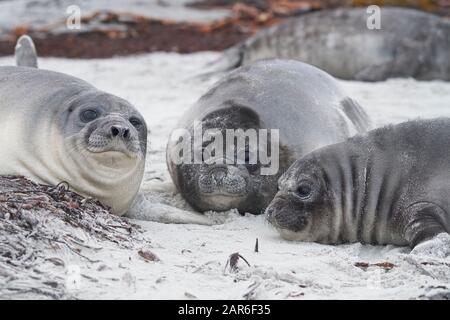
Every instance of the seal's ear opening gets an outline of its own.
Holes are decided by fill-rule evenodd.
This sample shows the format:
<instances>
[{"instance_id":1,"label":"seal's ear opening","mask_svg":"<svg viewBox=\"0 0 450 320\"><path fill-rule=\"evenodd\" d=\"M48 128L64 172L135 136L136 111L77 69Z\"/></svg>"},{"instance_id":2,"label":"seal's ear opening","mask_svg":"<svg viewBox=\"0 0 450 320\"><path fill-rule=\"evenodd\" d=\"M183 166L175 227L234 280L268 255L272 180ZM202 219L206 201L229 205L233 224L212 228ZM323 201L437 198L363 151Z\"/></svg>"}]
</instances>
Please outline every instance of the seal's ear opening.
<instances>
[{"instance_id":1,"label":"seal's ear opening","mask_svg":"<svg viewBox=\"0 0 450 320\"><path fill-rule=\"evenodd\" d=\"M244 105L231 100L224 102L224 107L220 109L214 111L208 114L204 117L204 121L207 127L209 127L208 122L218 121L216 120L220 118L220 123L216 123L217 127L225 128L230 129L241 129L256 128L260 127L260 120L259 116L255 111L248 107Z\"/></svg>"}]
</instances>

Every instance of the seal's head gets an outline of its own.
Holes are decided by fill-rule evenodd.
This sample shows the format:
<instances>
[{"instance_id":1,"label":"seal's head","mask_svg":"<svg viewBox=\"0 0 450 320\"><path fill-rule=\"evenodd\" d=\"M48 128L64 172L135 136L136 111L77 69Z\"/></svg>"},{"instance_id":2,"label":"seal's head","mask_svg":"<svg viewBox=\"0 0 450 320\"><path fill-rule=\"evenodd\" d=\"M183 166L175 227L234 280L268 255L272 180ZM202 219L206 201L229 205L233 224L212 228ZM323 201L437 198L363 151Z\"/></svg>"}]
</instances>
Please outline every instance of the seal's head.
<instances>
[{"instance_id":1,"label":"seal's head","mask_svg":"<svg viewBox=\"0 0 450 320\"><path fill-rule=\"evenodd\" d=\"M58 125L57 132L51 136L62 138L62 143L55 144L60 146L57 158L62 160L66 169L56 180L64 180L69 182L72 188L82 194L95 197L104 204L110 207L113 213L120 215L126 212L137 195L144 174L147 137L147 126L141 114L128 102L118 97L96 90L84 90L80 93L73 95L66 103L66 108L61 108L57 115L60 121L55 121Z\"/></svg>"},{"instance_id":2,"label":"seal's head","mask_svg":"<svg viewBox=\"0 0 450 320\"><path fill-rule=\"evenodd\" d=\"M133 167L145 157L147 134L147 128L144 119L136 109L126 101L115 96L104 93L100 93L98 92L88 92L74 99L67 110L61 117L65 117L64 125L62 129L70 148L81 152L83 155L95 160L100 164L106 167L119 167L121 168L129 166Z\"/></svg>"},{"instance_id":3,"label":"seal's head","mask_svg":"<svg viewBox=\"0 0 450 320\"><path fill-rule=\"evenodd\" d=\"M272 175L261 175L262 164L260 160L262 153L267 151L259 148L262 144L258 144L258 130L262 125L256 112L249 108L234 101L226 101L223 107L206 114L197 125L201 124L201 129L193 127L188 130L195 140L195 131L200 130L204 138L201 144L192 143L194 153L201 155L201 161L179 164L175 180L181 190L185 190L187 200L195 209L203 212L211 210L220 211L235 209L242 213L248 212L256 214L262 213L267 204L267 195L273 196L276 191L276 181L279 177L276 173ZM269 141L263 141L270 144L270 135L268 135Z\"/></svg>"},{"instance_id":4,"label":"seal's head","mask_svg":"<svg viewBox=\"0 0 450 320\"><path fill-rule=\"evenodd\" d=\"M280 234L284 238L288 240L313 241L321 242L321 238L329 234L329 218L332 213L333 194L328 185L327 176L317 157L313 153L299 160L298 160L283 174L279 180L278 192L266 210L267 219L271 224Z\"/></svg>"},{"instance_id":5,"label":"seal's head","mask_svg":"<svg viewBox=\"0 0 450 320\"><path fill-rule=\"evenodd\" d=\"M147 138L147 127L141 114L126 100L99 90L86 82L65 74L28 67L1 67L2 78L0 89L0 146L9 152L0 152L0 172L8 174L18 174L26 176L34 181L50 185L57 185L63 181L67 182L72 190L84 196L98 199L103 204L111 208L111 212L118 215L124 214L130 207L138 192L144 173Z\"/></svg>"}]
</instances>

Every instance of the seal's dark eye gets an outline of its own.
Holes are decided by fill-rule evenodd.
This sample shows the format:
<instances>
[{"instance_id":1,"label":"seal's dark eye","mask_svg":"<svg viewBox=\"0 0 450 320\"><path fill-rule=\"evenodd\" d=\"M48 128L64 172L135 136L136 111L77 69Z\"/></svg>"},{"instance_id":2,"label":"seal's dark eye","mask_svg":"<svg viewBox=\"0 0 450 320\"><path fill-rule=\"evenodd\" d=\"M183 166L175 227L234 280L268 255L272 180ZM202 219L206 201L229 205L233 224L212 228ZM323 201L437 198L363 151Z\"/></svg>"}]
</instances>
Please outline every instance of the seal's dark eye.
<instances>
[{"instance_id":1,"label":"seal's dark eye","mask_svg":"<svg viewBox=\"0 0 450 320\"><path fill-rule=\"evenodd\" d=\"M309 199L311 197L313 189L312 188L311 184L307 183L301 183L298 187L296 191L297 196L301 198L303 200Z\"/></svg>"},{"instance_id":2,"label":"seal's dark eye","mask_svg":"<svg viewBox=\"0 0 450 320\"><path fill-rule=\"evenodd\" d=\"M88 110L86 110L81 113L80 117L83 122L89 122L95 120L97 117L98 119L99 114L97 111L90 109Z\"/></svg>"},{"instance_id":3,"label":"seal's dark eye","mask_svg":"<svg viewBox=\"0 0 450 320\"><path fill-rule=\"evenodd\" d=\"M138 127L142 125L142 123L139 119L135 118L130 118L129 121L134 127Z\"/></svg>"}]
</instances>

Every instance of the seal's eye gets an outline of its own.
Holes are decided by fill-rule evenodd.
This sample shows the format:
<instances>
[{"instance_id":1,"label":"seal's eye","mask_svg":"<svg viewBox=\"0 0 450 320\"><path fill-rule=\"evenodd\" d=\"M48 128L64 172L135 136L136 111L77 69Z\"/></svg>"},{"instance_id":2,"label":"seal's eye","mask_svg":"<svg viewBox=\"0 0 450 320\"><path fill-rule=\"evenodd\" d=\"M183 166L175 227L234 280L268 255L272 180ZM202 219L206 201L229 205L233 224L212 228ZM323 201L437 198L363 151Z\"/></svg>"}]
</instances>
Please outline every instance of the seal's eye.
<instances>
[{"instance_id":1,"label":"seal's eye","mask_svg":"<svg viewBox=\"0 0 450 320\"><path fill-rule=\"evenodd\" d=\"M306 182L302 183L301 182L297 189L296 192L297 195L300 199L305 200L309 199L311 197L313 190L313 189L310 183Z\"/></svg>"},{"instance_id":2,"label":"seal's eye","mask_svg":"<svg viewBox=\"0 0 450 320\"><path fill-rule=\"evenodd\" d=\"M99 115L97 111L90 109L83 111L80 116L80 117L83 122L89 122L95 120Z\"/></svg>"},{"instance_id":3,"label":"seal's eye","mask_svg":"<svg viewBox=\"0 0 450 320\"><path fill-rule=\"evenodd\" d=\"M139 119L132 117L134 118L130 118L129 121L134 127L139 127L143 124L142 123Z\"/></svg>"}]
</instances>

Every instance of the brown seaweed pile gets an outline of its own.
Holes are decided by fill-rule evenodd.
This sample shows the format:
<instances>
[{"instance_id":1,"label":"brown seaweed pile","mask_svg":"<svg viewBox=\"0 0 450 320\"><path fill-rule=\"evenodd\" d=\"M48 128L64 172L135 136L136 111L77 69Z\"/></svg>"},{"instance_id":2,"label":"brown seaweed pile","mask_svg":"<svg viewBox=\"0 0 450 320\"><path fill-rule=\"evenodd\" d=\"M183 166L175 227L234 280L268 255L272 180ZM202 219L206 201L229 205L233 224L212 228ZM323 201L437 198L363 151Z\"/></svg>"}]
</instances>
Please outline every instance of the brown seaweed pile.
<instances>
[{"instance_id":1,"label":"brown seaweed pile","mask_svg":"<svg viewBox=\"0 0 450 320\"><path fill-rule=\"evenodd\" d=\"M19 176L0 176L0 298L12 298L21 296L60 299L70 297L66 289L67 272L64 261L60 257L60 252L67 251L90 264L100 262L90 259L85 253L101 250L104 245L114 246L118 248L130 249L141 247L146 242L143 238L138 226L132 224L125 219L113 215L96 200L83 197L69 190L67 183L62 183L55 187L38 184ZM60 271L55 273L55 268Z\"/></svg>"}]
</instances>

